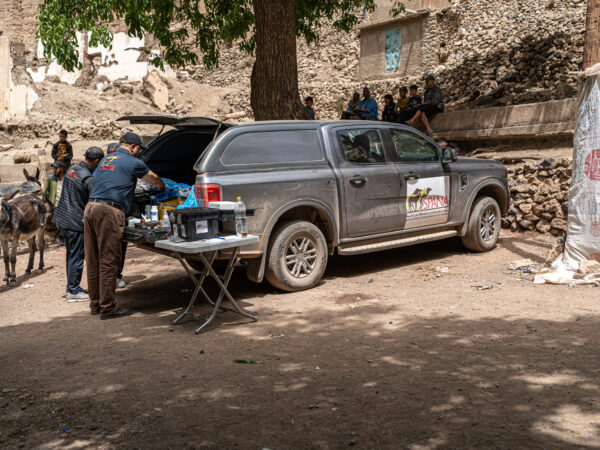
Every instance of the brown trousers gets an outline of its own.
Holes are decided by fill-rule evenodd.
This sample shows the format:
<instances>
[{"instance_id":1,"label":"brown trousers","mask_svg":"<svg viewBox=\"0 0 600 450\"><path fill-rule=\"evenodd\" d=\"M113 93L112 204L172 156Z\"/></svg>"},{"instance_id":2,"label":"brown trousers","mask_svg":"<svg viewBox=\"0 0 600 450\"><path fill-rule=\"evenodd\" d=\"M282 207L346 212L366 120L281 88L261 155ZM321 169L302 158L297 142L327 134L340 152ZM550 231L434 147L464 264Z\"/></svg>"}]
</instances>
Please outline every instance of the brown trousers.
<instances>
[{"instance_id":1,"label":"brown trousers","mask_svg":"<svg viewBox=\"0 0 600 450\"><path fill-rule=\"evenodd\" d=\"M124 213L108 205L97 203L87 203L84 214L84 238L85 260L87 268L88 289L90 300L90 307L93 313L99 311L103 315L111 314L118 308L115 298L116 282L122 259L121 240L123 235L125 218Z\"/></svg>"}]
</instances>

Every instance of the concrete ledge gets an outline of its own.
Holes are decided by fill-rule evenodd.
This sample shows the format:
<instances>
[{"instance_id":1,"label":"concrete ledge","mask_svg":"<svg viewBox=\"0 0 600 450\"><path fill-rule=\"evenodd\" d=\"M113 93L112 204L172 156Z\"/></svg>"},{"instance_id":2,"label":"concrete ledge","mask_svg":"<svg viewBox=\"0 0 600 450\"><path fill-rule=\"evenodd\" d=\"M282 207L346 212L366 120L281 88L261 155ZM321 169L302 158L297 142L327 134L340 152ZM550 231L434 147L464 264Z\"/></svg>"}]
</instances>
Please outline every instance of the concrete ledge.
<instances>
[{"instance_id":1,"label":"concrete ledge","mask_svg":"<svg viewBox=\"0 0 600 450\"><path fill-rule=\"evenodd\" d=\"M20 184L26 181L23 173L23 169L27 169L30 174L35 174L36 170L38 166L37 162L33 163L23 164L4 164L0 165L0 184Z\"/></svg>"},{"instance_id":2,"label":"concrete ledge","mask_svg":"<svg viewBox=\"0 0 600 450\"><path fill-rule=\"evenodd\" d=\"M432 128L436 131L436 137L446 140L455 141L487 140L525 138L542 138L558 136L569 136L573 134L575 125L575 113L577 105L577 98L539 103L459 111L452 111L436 116L431 123Z\"/></svg>"}]
</instances>

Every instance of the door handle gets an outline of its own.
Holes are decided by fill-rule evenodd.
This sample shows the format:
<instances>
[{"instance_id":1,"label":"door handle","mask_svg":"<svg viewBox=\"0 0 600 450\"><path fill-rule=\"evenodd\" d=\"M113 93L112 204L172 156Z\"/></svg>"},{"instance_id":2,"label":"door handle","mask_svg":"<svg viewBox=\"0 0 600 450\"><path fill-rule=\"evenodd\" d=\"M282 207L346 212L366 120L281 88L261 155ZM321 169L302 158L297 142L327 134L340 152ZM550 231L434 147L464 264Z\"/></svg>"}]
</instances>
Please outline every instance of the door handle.
<instances>
[{"instance_id":1,"label":"door handle","mask_svg":"<svg viewBox=\"0 0 600 450\"><path fill-rule=\"evenodd\" d=\"M406 174L404 174L404 179L407 180L415 179L419 179L419 177L417 173L415 172L410 172Z\"/></svg>"},{"instance_id":2,"label":"door handle","mask_svg":"<svg viewBox=\"0 0 600 450\"><path fill-rule=\"evenodd\" d=\"M357 187L361 187L366 183L366 179L363 176L359 175L355 175L348 180L352 185Z\"/></svg>"}]
</instances>

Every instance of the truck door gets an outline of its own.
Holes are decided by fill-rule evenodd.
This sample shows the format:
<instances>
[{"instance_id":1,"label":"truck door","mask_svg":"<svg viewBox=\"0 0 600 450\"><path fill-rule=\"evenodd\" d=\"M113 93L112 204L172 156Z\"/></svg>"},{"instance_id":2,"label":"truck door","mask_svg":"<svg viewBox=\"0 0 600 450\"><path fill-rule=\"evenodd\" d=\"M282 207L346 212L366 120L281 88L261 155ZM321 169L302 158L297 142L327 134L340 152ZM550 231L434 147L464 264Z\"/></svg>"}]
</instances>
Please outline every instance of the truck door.
<instances>
[{"instance_id":1,"label":"truck door","mask_svg":"<svg viewBox=\"0 0 600 450\"><path fill-rule=\"evenodd\" d=\"M399 174L401 186L401 193L400 212L402 229L409 229L447 223L449 219L450 203L450 185L451 181L450 174L445 172L441 162L441 157L436 146L412 131L400 128L389 128L395 154L396 166Z\"/></svg>"},{"instance_id":2,"label":"truck door","mask_svg":"<svg viewBox=\"0 0 600 450\"><path fill-rule=\"evenodd\" d=\"M398 181L398 173L394 163L389 160L384 147L381 130L375 127L337 129L336 136L338 147L339 168L341 173L345 232L345 237L356 237L398 230L400 226L400 187Z\"/></svg>"}]
</instances>

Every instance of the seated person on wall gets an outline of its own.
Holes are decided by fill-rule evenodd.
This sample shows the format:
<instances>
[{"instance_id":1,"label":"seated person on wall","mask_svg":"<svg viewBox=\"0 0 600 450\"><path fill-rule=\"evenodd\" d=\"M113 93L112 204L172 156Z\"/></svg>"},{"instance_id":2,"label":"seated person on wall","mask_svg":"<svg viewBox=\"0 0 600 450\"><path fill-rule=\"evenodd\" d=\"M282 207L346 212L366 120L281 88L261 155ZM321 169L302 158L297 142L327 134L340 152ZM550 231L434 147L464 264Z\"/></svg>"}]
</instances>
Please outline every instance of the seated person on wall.
<instances>
[{"instance_id":1,"label":"seated person on wall","mask_svg":"<svg viewBox=\"0 0 600 450\"><path fill-rule=\"evenodd\" d=\"M396 122L398 115L398 109L397 105L394 101L392 94L386 94L384 97L384 108L382 112L382 121L392 122Z\"/></svg>"},{"instance_id":2,"label":"seated person on wall","mask_svg":"<svg viewBox=\"0 0 600 450\"><path fill-rule=\"evenodd\" d=\"M359 108L355 109L355 114L362 120L378 120L378 105L376 100L371 96L369 87L364 87L363 92L363 99L360 104Z\"/></svg>"},{"instance_id":3,"label":"seated person on wall","mask_svg":"<svg viewBox=\"0 0 600 450\"><path fill-rule=\"evenodd\" d=\"M355 114L355 110L359 108L361 102L360 98L360 94L358 92L354 92L352 98L349 100L345 111L342 112L341 119L345 120L349 119L353 119L357 120L361 118Z\"/></svg>"},{"instance_id":4,"label":"seated person on wall","mask_svg":"<svg viewBox=\"0 0 600 450\"><path fill-rule=\"evenodd\" d=\"M415 85L411 85L409 89L410 89L410 96L408 100L408 106L406 110L402 113L400 119L399 117L399 122L403 123L407 123L411 119L413 118L416 113L418 109L422 104L422 99L420 95L418 95L418 87Z\"/></svg>"},{"instance_id":5,"label":"seated person on wall","mask_svg":"<svg viewBox=\"0 0 600 450\"><path fill-rule=\"evenodd\" d=\"M399 88L399 98L396 103L397 107L397 115L396 122L403 123L410 119L415 114L413 113L410 115L409 108L409 102L408 91L407 87L403 86Z\"/></svg>"},{"instance_id":6,"label":"seated person on wall","mask_svg":"<svg viewBox=\"0 0 600 450\"><path fill-rule=\"evenodd\" d=\"M303 108L304 115L303 120L315 120L315 112L313 108L314 102L314 101L313 97L309 96L308 95L305 99L305 105Z\"/></svg>"},{"instance_id":7,"label":"seated person on wall","mask_svg":"<svg viewBox=\"0 0 600 450\"><path fill-rule=\"evenodd\" d=\"M424 103L418 107L417 111L413 118L409 120L408 124L413 125L416 119L420 118L424 125L428 134L430 135L434 133L429 123L429 119L438 114L443 112L445 108L443 94L440 88L436 84L434 75L428 75L426 78L426 86Z\"/></svg>"}]
</instances>

